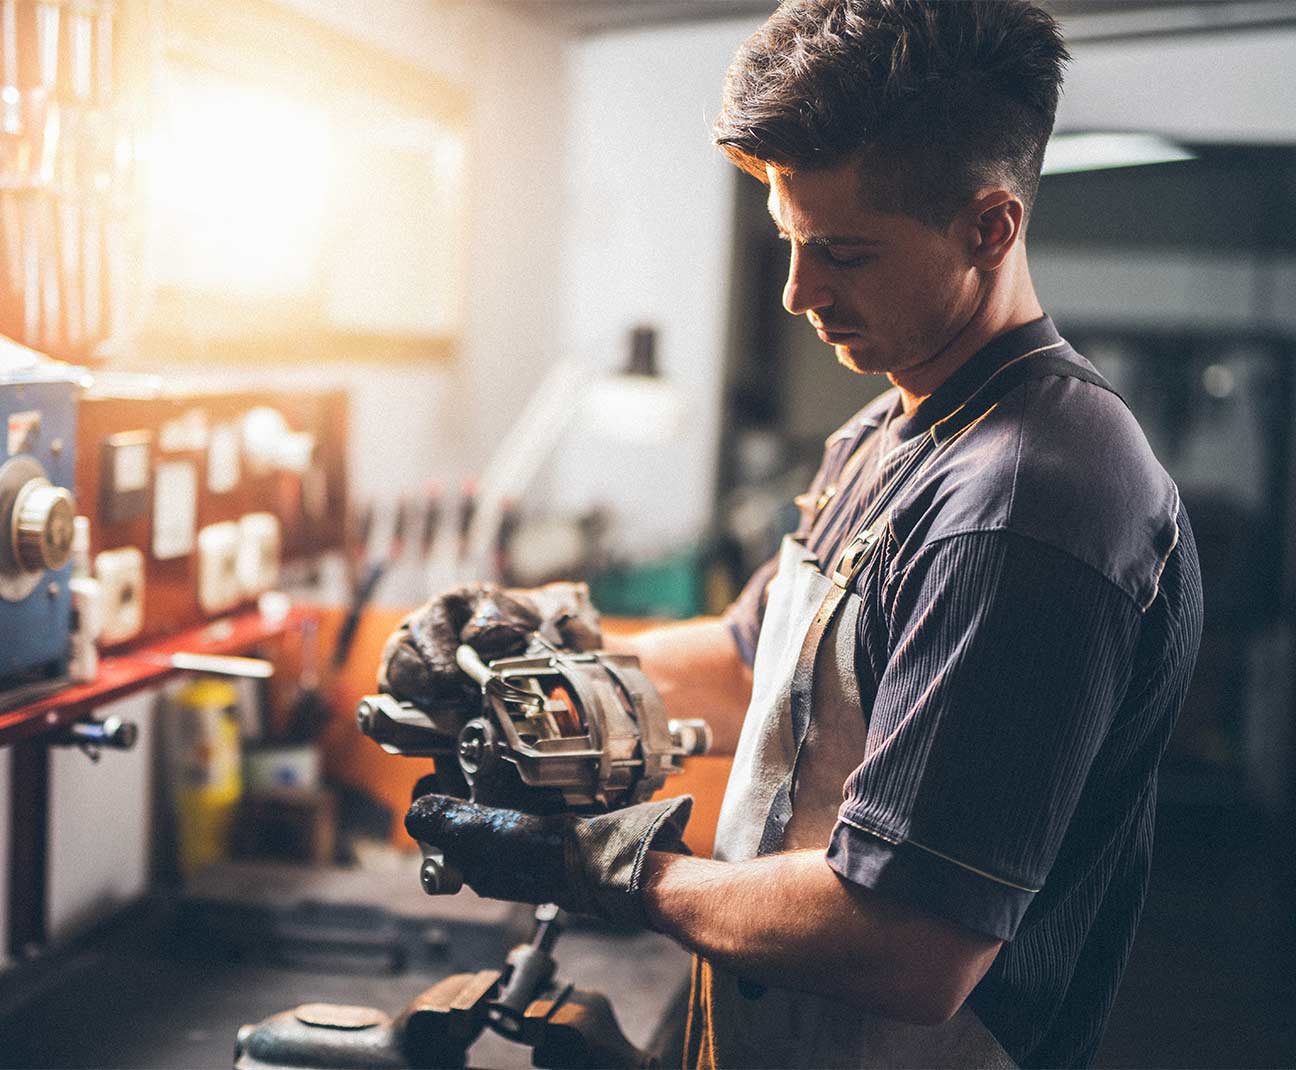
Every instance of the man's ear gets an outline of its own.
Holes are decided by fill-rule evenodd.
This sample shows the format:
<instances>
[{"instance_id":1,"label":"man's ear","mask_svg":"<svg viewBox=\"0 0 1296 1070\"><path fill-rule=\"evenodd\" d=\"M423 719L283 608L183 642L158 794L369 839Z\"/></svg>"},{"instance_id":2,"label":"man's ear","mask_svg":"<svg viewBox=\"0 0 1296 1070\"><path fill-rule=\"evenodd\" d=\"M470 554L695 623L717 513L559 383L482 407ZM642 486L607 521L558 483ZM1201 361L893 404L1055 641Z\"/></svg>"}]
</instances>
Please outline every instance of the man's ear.
<instances>
[{"instance_id":1,"label":"man's ear","mask_svg":"<svg viewBox=\"0 0 1296 1070\"><path fill-rule=\"evenodd\" d=\"M1017 242L1021 240L1024 221L1024 209L1021 201L1010 192L1002 189L995 189L978 194L969 207L967 232L971 261L976 268L988 271L998 269Z\"/></svg>"}]
</instances>

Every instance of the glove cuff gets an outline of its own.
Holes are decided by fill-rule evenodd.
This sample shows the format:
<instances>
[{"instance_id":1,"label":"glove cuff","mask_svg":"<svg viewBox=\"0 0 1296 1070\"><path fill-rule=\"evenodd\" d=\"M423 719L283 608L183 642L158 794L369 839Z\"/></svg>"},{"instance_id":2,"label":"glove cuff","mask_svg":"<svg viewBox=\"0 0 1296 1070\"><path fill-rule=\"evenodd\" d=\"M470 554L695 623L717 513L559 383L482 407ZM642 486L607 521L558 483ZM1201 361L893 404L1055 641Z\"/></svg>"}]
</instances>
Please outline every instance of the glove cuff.
<instances>
[{"instance_id":1,"label":"glove cuff","mask_svg":"<svg viewBox=\"0 0 1296 1070\"><path fill-rule=\"evenodd\" d=\"M619 923L651 927L642 900L643 870L648 852L652 850L683 852L682 836L694 801L689 795L635 805L610 814L575 821L567 841L567 872L572 878L571 894L562 905L574 911L594 914Z\"/></svg>"},{"instance_id":2,"label":"glove cuff","mask_svg":"<svg viewBox=\"0 0 1296 1070\"><path fill-rule=\"evenodd\" d=\"M541 619L539 630L546 641L563 648L583 652L602 648L601 617L591 601L588 583L574 581L558 581L538 587L514 592L517 596L527 598L537 611Z\"/></svg>"}]
</instances>

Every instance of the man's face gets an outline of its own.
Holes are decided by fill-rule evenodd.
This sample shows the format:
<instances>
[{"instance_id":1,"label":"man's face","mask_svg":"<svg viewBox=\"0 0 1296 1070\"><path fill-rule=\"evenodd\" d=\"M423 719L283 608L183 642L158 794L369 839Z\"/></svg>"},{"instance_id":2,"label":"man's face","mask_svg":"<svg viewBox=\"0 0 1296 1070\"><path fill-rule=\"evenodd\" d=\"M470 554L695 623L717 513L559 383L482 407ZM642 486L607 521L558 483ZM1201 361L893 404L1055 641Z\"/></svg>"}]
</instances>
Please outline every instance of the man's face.
<instances>
[{"instance_id":1,"label":"man's face","mask_svg":"<svg viewBox=\"0 0 1296 1070\"><path fill-rule=\"evenodd\" d=\"M970 319L977 306L977 277L957 225L944 235L906 215L884 213L869 207L858 164L849 162L828 170L782 174L768 168L770 213L791 249L789 271L783 295L783 306L792 314L805 315L822 340L834 347L839 362L858 372L896 372L930 360L944 349Z\"/></svg>"}]
</instances>

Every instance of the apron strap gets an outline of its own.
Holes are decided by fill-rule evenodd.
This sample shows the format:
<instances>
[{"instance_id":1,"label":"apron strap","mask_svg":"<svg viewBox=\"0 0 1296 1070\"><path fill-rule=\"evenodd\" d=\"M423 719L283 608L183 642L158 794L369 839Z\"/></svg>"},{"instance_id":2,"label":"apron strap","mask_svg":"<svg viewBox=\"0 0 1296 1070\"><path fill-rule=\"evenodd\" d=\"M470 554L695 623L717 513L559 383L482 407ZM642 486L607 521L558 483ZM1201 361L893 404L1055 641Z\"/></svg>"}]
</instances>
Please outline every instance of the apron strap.
<instances>
[{"instance_id":1,"label":"apron strap","mask_svg":"<svg viewBox=\"0 0 1296 1070\"><path fill-rule=\"evenodd\" d=\"M856 580L880 544L892 503L924 467L933 453L948 444L988 412L1007 395L1027 381L1053 376L1079 379L1121 397L1104 377L1053 352L1040 353L1037 349L1004 365L956 410L932 426L927 436L878 496L868 513L840 556L831 576L833 582L806 632L791 681L790 718L795 748L793 766L774 794L758 846L758 856L781 851L786 827L792 816L796 774L809 726L816 664L827 635Z\"/></svg>"}]
</instances>

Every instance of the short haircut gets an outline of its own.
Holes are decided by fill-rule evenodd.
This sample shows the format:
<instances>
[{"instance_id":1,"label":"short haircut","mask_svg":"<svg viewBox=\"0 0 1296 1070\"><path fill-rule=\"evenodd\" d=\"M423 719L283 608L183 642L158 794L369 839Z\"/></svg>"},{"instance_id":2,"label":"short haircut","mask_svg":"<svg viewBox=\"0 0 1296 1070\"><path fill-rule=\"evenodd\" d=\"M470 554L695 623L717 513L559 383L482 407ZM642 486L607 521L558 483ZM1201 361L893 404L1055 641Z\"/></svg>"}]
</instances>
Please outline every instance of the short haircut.
<instances>
[{"instance_id":1,"label":"short haircut","mask_svg":"<svg viewBox=\"0 0 1296 1070\"><path fill-rule=\"evenodd\" d=\"M742 45L727 73L723 106L714 128L714 142L740 167L764 181L766 164L778 171L822 170L856 158L864 165L873 204L881 210L906 214L942 231L980 187L1004 183L1031 210L1038 187L1045 146L1051 134L1067 53L1058 24L1049 14L1026 0L784 0L763 26Z\"/></svg>"}]
</instances>

